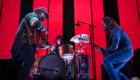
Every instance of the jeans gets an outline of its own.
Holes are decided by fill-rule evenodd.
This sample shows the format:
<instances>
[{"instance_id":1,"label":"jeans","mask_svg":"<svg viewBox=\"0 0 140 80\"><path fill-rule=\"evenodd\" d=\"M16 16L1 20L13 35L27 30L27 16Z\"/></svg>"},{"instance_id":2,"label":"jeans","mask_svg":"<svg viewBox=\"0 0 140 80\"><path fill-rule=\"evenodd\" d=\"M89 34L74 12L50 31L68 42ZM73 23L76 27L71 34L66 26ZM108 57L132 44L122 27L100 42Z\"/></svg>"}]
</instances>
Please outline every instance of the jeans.
<instances>
[{"instance_id":1,"label":"jeans","mask_svg":"<svg viewBox=\"0 0 140 80\"><path fill-rule=\"evenodd\" d=\"M119 50L109 55L102 60L103 64L103 65L105 68L110 78L110 80L120 80L120 76L121 77L125 80L129 80L129 78L122 73L118 71L131 59L133 51L130 47L130 49L125 49Z\"/></svg>"},{"instance_id":2,"label":"jeans","mask_svg":"<svg viewBox=\"0 0 140 80\"><path fill-rule=\"evenodd\" d=\"M69 74L72 78L73 73L72 72L71 65L69 65Z\"/></svg>"},{"instance_id":3,"label":"jeans","mask_svg":"<svg viewBox=\"0 0 140 80\"><path fill-rule=\"evenodd\" d=\"M34 51L35 50L28 45L27 44L23 44L22 48L20 49L18 53L21 58L21 59L24 63L24 64L20 71L19 72L17 77L16 80L29 80L30 69L31 69L35 61Z\"/></svg>"}]
</instances>

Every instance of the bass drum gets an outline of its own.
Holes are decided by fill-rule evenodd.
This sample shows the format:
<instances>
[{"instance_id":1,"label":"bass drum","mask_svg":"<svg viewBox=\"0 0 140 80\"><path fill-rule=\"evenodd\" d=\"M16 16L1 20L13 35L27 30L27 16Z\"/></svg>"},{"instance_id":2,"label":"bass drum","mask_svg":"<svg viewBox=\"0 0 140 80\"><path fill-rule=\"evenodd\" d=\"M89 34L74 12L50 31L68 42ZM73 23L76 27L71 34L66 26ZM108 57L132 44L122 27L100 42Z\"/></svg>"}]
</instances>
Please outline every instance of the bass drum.
<instances>
[{"instance_id":1,"label":"bass drum","mask_svg":"<svg viewBox=\"0 0 140 80\"><path fill-rule=\"evenodd\" d=\"M62 75L64 72L65 68L65 64L62 58L57 55L53 54L48 54L48 55L42 58L39 64L40 75L45 77L45 79L58 79L61 75L62 77Z\"/></svg>"}]
</instances>

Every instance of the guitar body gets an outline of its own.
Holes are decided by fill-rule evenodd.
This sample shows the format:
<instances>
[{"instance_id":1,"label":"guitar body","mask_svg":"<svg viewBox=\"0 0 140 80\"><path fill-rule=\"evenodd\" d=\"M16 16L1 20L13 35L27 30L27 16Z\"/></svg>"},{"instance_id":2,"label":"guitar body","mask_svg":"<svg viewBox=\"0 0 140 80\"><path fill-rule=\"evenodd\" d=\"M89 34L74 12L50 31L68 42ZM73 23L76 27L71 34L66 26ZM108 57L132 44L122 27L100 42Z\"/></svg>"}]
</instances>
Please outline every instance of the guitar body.
<instances>
[{"instance_id":1,"label":"guitar body","mask_svg":"<svg viewBox=\"0 0 140 80\"><path fill-rule=\"evenodd\" d=\"M43 38L44 40L46 35L44 34L46 33L40 32L36 29L37 28L31 27L29 28L32 33L32 35L29 34L29 31L28 33L29 41L29 45L34 48L39 48L44 47L38 42L43 41ZM47 41L47 40L46 39L46 41ZM44 41L44 43L45 43L45 42Z\"/></svg>"}]
</instances>

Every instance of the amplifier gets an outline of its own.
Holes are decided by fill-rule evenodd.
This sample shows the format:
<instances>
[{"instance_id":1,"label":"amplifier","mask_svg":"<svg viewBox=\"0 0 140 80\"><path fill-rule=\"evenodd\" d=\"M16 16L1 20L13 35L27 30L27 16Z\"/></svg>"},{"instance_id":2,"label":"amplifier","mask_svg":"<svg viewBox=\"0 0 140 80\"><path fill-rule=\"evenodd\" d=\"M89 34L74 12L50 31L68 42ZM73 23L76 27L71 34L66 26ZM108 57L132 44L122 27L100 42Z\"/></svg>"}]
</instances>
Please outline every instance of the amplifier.
<instances>
[{"instance_id":1,"label":"amplifier","mask_svg":"<svg viewBox=\"0 0 140 80\"><path fill-rule=\"evenodd\" d=\"M88 80L90 78L89 65L89 56L87 55L82 55L77 57L77 62L76 60L77 64L77 68L79 72L80 71L81 71L81 75L80 78L83 79L87 79ZM81 66L81 70L80 70L80 66ZM80 60L81 57L81 62Z\"/></svg>"}]
</instances>

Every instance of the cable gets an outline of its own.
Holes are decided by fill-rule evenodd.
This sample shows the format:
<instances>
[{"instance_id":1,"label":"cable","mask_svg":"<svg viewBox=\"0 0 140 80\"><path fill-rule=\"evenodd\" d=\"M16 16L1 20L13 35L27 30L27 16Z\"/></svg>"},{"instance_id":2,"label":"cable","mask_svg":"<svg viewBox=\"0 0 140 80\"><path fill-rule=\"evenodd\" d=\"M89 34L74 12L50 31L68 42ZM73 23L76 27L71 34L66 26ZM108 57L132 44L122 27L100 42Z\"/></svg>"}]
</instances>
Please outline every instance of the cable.
<instances>
[{"instance_id":1,"label":"cable","mask_svg":"<svg viewBox=\"0 0 140 80\"><path fill-rule=\"evenodd\" d=\"M22 44L16 53L15 57L14 57L9 66L5 72L0 79L1 80L8 71L16 57L16 56L23 45L25 43L22 43Z\"/></svg>"},{"instance_id":2,"label":"cable","mask_svg":"<svg viewBox=\"0 0 140 80\"><path fill-rule=\"evenodd\" d=\"M134 75L137 76L134 71L131 65L129 65Z\"/></svg>"}]
</instances>

